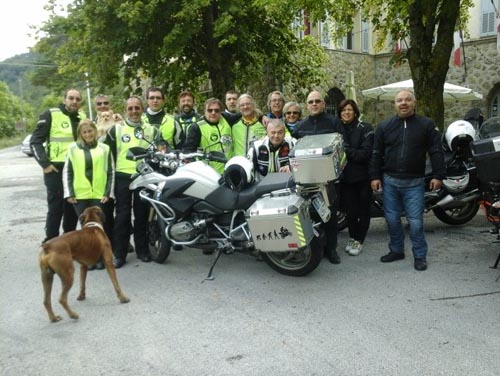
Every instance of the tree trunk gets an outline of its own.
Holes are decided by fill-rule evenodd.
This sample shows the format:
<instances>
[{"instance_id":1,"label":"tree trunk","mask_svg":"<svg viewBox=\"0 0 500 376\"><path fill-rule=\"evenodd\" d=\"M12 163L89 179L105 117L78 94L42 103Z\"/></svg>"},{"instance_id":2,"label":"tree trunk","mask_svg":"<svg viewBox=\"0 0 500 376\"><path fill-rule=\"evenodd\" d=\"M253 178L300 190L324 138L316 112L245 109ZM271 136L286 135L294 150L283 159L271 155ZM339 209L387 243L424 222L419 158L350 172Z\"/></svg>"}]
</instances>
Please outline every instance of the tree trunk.
<instances>
[{"instance_id":1,"label":"tree trunk","mask_svg":"<svg viewBox=\"0 0 500 376\"><path fill-rule=\"evenodd\" d=\"M458 19L460 0L423 0L413 2L409 9L409 18L410 22L409 29L411 44L407 54L414 85L414 89L417 100L417 113L432 118L438 127L442 131L444 127L444 112L443 89L449 67L449 62L453 45L453 37L455 24L448 21Z\"/></svg>"}]
</instances>

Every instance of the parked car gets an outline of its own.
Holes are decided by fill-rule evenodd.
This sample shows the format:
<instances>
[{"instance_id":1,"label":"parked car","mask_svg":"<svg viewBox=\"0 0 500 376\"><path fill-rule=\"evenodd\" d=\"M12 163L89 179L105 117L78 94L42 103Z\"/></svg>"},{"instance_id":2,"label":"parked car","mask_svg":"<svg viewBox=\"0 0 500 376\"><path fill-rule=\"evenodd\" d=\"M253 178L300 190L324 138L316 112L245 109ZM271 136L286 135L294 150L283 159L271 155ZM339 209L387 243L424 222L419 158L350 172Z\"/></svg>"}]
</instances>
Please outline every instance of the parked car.
<instances>
[{"instance_id":1,"label":"parked car","mask_svg":"<svg viewBox=\"0 0 500 376\"><path fill-rule=\"evenodd\" d=\"M26 154L28 156L33 156L33 153L30 147L31 134L28 134L24 139L21 144L21 148L20 146L21 152L22 152Z\"/></svg>"}]
</instances>

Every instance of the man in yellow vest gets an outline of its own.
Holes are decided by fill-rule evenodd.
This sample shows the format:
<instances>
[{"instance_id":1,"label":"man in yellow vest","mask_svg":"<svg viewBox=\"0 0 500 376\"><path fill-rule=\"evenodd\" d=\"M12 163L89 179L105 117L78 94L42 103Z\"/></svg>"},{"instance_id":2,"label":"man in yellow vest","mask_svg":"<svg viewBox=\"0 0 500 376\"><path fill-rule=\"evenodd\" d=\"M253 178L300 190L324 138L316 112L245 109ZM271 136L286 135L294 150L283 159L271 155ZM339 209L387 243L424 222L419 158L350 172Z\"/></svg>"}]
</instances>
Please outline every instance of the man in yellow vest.
<instances>
[{"instance_id":1,"label":"man in yellow vest","mask_svg":"<svg viewBox=\"0 0 500 376\"><path fill-rule=\"evenodd\" d=\"M132 192L129 188L132 176L136 171L137 162L126 159L127 151L133 147L149 148L150 143L157 143L159 136L158 129L142 120L144 109L141 99L137 97L131 97L126 100L125 111L125 120L119 124L115 124L108 132L105 142L110 148L115 161L115 189L116 211L113 235L114 268L121 268L126 262L131 230L131 223L132 209L134 216L134 224L133 229L135 249L138 258L144 262L150 262L151 258L148 246L146 233L147 223L148 205L141 200L139 196L140 188ZM143 137L138 137L139 133Z\"/></svg>"},{"instance_id":2,"label":"man in yellow vest","mask_svg":"<svg viewBox=\"0 0 500 376\"><path fill-rule=\"evenodd\" d=\"M30 146L37 161L43 170L45 184L47 191L47 197L48 209L45 228L46 236L44 242L59 235L59 229L62 221L63 232L68 232L76 229L77 217L73 206L64 200L62 173L69 145L76 141L77 135L76 131L80 120L86 118L85 112L80 111L82 100L81 92L73 88L66 91L63 98L63 103L58 107L48 109L41 114L31 138Z\"/></svg>"}]
</instances>

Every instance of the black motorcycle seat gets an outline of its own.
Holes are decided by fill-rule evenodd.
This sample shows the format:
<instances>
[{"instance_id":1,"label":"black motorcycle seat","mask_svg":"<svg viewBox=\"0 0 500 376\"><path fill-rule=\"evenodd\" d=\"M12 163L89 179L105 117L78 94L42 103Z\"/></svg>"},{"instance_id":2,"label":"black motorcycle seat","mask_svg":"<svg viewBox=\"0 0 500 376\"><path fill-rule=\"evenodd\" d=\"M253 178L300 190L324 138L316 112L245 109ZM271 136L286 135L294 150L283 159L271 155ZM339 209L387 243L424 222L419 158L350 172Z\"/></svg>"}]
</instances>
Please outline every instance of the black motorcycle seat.
<instances>
[{"instance_id":1,"label":"black motorcycle seat","mask_svg":"<svg viewBox=\"0 0 500 376\"><path fill-rule=\"evenodd\" d=\"M259 198L265 194L277 190L288 188L293 188L295 184L291 173L273 173L268 175L258 182L253 184L239 192L231 189L227 185L223 184L215 191L206 197L206 201L224 211L229 210L241 209L246 210Z\"/></svg>"}]
</instances>

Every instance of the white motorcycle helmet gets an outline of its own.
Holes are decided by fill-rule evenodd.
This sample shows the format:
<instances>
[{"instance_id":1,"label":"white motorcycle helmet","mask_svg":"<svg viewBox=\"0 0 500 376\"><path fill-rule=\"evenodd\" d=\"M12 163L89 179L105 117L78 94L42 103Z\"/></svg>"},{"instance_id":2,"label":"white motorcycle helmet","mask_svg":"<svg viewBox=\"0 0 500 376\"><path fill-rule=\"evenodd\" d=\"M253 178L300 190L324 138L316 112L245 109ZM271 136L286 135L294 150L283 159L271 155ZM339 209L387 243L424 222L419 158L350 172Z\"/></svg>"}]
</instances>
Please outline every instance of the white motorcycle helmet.
<instances>
[{"instance_id":1,"label":"white motorcycle helmet","mask_svg":"<svg viewBox=\"0 0 500 376\"><path fill-rule=\"evenodd\" d=\"M226 164L223 176L226 183L232 190L241 191L245 186L253 181L253 163L246 158L242 156L235 156L230 159Z\"/></svg>"},{"instance_id":2,"label":"white motorcycle helmet","mask_svg":"<svg viewBox=\"0 0 500 376\"><path fill-rule=\"evenodd\" d=\"M467 172L465 175L453 176L447 176L442 182L447 191L451 193L455 193L463 191L467 186L469 182L469 175Z\"/></svg>"},{"instance_id":3,"label":"white motorcycle helmet","mask_svg":"<svg viewBox=\"0 0 500 376\"><path fill-rule=\"evenodd\" d=\"M466 166L463 162L459 163L458 162L453 164L447 168L447 175L442 182L447 191L451 193L455 193L463 191L469 183L470 177Z\"/></svg>"},{"instance_id":4,"label":"white motorcycle helmet","mask_svg":"<svg viewBox=\"0 0 500 376\"><path fill-rule=\"evenodd\" d=\"M476 131L471 123L465 120L457 120L448 126L445 133L445 137L446 143L450 151L455 151L459 147L469 147L470 142L477 139Z\"/></svg>"}]
</instances>

